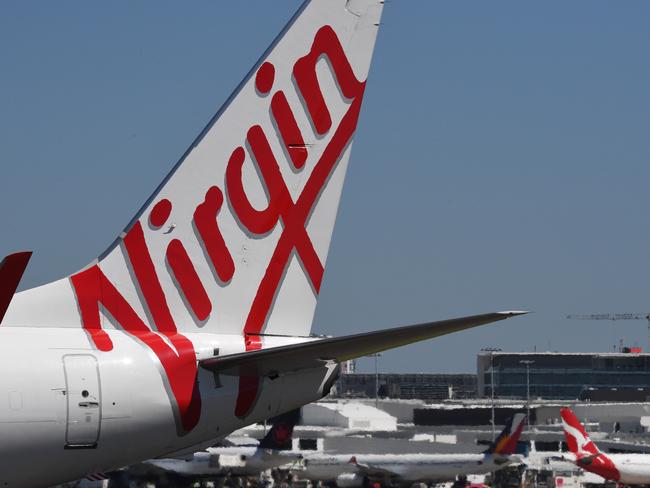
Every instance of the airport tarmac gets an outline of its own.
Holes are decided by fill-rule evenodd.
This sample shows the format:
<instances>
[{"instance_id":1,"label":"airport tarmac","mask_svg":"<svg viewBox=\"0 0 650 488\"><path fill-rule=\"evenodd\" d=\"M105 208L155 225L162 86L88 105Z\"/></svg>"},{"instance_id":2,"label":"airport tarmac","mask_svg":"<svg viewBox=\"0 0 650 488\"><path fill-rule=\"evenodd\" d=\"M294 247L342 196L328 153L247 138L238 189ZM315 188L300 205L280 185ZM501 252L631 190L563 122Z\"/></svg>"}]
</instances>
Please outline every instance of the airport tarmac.
<instances>
[{"instance_id":1,"label":"airport tarmac","mask_svg":"<svg viewBox=\"0 0 650 488\"><path fill-rule=\"evenodd\" d=\"M310 465L324 459L337 459L345 466L355 463L364 466L373 464L365 461L390 456L402 459L461 453L465 455L480 455L493 440L492 426L445 425L441 426L418 425L413 420L413 413L417 408L475 409L485 405L484 401L454 401L425 405L421 402L394 400L371 401L367 399L324 400L304 407L300 424L294 427L290 450L301 454L289 462L253 475L240 472L248 461L245 456L220 454L209 458L207 462L221 470L213 476L177 476L172 473L137 465L107 475L107 480L95 481L85 480L73 486L84 488L186 487L193 486L301 486L372 486L371 481L363 477L341 476L333 480L309 479ZM580 469L570 461L561 425L558 421L560 404L541 401L530 406L537 411L542 424L526 427L516 445L521 460L500 471L484 474L460 476L445 481L424 479L413 484L421 486L524 487L577 487L610 486L604 479ZM630 421L635 412L644 410L646 405L580 404L575 407L591 420L588 426L592 436L606 452L650 452L650 435L642 427L643 420L639 416L636 424ZM251 446L268 433L268 426L257 424L236 432L227 438L225 444L232 446ZM611 427L611 419L616 412L626 414L624 428L615 433L602 431L600 426ZM385 482L376 482L376 486L412 486L386 476ZM520 401L505 402L500 404L525 411L525 405Z\"/></svg>"}]
</instances>

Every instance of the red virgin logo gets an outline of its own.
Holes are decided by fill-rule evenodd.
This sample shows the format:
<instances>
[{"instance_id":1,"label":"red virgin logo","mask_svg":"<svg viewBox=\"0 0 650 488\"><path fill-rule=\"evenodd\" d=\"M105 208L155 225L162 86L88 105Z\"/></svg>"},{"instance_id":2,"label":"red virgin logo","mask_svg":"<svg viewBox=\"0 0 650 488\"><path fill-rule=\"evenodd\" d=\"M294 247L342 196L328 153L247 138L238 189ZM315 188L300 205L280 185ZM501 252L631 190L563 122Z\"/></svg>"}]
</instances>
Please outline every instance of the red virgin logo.
<instances>
[{"instance_id":1,"label":"red virgin logo","mask_svg":"<svg viewBox=\"0 0 650 488\"><path fill-rule=\"evenodd\" d=\"M227 286L237 271L232 255L219 227L219 216L226 198L240 227L252 235L263 236L281 223L282 231L257 291L242 330L247 350L261 348L259 334L263 331L293 252L300 260L315 293L319 293L324 269L306 229L309 217L355 130L366 82L357 80L335 32L330 26L323 26L316 33L310 52L295 63L292 74L315 131L320 138L329 134L329 140L298 198L292 198L266 134L260 125L250 127L244 137L268 198L268 205L262 211L252 206L242 181L242 169L245 159L244 141L232 151L226 167L225 189L210 185L192 215L192 222L216 279ZM201 400L197 384L197 363L194 349L190 341L178 331L146 242L141 222L137 221L126 234L121 242L136 285L155 326L155 331L140 318L120 292L103 273L98 264L70 277L77 299L83 326L98 349L106 352L114 348L111 339L101 327L100 305L124 331L140 341L158 357L181 432L188 432L196 426L200 416ZM166 249L167 268L175 280L187 306L199 321L207 320L214 305L180 239L172 239ZM270 98L271 115L289 157L283 164L291 164L295 171L302 171L308 156L308 148L284 93L277 89ZM350 102L337 127L332 127L332 119L316 75L316 62L326 56L342 95ZM259 390L259 377L241 374L235 414L241 417L247 416L254 404ZM258 97L267 98L273 90L275 67L267 61L258 70L255 81ZM161 229L167 222L173 208L173 202L163 198L155 204L148 217L151 228Z\"/></svg>"}]
</instances>

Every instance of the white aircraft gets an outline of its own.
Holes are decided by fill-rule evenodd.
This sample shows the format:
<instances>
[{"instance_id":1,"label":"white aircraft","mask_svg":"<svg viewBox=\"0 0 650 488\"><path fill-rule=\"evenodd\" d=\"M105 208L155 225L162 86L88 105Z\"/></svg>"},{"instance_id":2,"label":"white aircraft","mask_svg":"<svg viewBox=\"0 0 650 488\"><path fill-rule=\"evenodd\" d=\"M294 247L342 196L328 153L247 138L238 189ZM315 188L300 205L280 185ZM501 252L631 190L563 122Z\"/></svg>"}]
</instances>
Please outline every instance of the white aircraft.
<instances>
[{"instance_id":1,"label":"white aircraft","mask_svg":"<svg viewBox=\"0 0 650 488\"><path fill-rule=\"evenodd\" d=\"M618 454L606 454L600 451L596 445L589 437L584 427L572 411L568 408L562 408L561 413L565 438L569 449L574 457L570 458L578 467L621 485L650 485L650 454L645 454L622 453Z\"/></svg>"},{"instance_id":2,"label":"white aircraft","mask_svg":"<svg viewBox=\"0 0 650 488\"><path fill-rule=\"evenodd\" d=\"M181 484L183 480L189 478L193 481L199 478L207 478L212 479L229 475L244 476L256 476L264 471L300 461L303 457L301 452L292 450L292 438L294 426L300 418L300 410L295 410L272 419L272 427L262 440L257 444L212 447L200 452L195 453L187 459L161 459L146 461L143 465L152 465L180 479L176 484ZM141 477L151 479L151 473L146 473ZM143 469L132 469L138 473Z\"/></svg>"},{"instance_id":3,"label":"white aircraft","mask_svg":"<svg viewBox=\"0 0 650 488\"><path fill-rule=\"evenodd\" d=\"M107 251L79 271L51 283L13 295L29 255L22 252L5 258L0 271L0 487L44 487L101 473L152 458L180 456L202 450L237 429L314 401L326 395L337 377L341 361L511 317L523 312L500 312L335 338L318 338L309 334L381 15L384 0L310 0L304 4Z\"/></svg>"},{"instance_id":4,"label":"white aircraft","mask_svg":"<svg viewBox=\"0 0 650 488\"><path fill-rule=\"evenodd\" d=\"M298 477L315 481L335 482L341 488L367 486L368 482L378 482L391 485L410 485L416 482L441 482L454 480L459 476L488 473L501 469L513 463L521 462L521 458L515 454L516 446L525 425L525 414L516 414L507 424L499 436L483 454L374 454L353 456L347 455L327 455L317 454L305 456L303 471L295 471Z\"/></svg>"}]
</instances>

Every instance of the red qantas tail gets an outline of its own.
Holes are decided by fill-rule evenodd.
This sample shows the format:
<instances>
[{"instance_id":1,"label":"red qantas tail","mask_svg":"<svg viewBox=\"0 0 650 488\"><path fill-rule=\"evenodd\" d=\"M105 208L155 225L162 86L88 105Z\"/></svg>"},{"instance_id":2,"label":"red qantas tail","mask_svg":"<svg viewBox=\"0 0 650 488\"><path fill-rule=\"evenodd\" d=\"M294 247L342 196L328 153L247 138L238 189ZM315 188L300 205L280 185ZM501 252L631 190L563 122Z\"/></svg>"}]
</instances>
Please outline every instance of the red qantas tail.
<instances>
[{"instance_id":1,"label":"red qantas tail","mask_svg":"<svg viewBox=\"0 0 650 488\"><path fill-rule=\"evenodd\" d=\"M561 413L565 437L570 451L576 456L576 465L586 470L594 473L608 480L620 481L620 473L616 465L612 459L600 451L594 442L590 439L583 426L573 412L568 408L562 408Z\"/></svg>"},{"instance_id":2,"label":"red qantas tail","mask_svg":"<svg viewBox=\"0 0 650 488\"><path fill-rule=\"evenodd\" d=\"M578 459L585 456L589 456L600 453L599 449L589 437L584 427L573 412L568 408L560 409L565 437L569 450L576 455Z\"/></svg>"}]
</instances>

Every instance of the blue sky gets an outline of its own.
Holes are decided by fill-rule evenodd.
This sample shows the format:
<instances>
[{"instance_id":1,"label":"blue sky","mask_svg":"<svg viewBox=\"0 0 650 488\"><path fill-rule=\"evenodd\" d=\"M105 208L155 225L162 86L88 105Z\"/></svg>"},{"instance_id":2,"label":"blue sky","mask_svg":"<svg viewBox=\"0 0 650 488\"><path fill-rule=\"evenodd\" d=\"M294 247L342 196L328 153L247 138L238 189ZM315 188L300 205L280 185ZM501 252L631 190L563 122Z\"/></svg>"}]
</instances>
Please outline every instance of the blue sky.
<instances>
[{"instance_id":1,"label":"blue sky","mask_svg":"<svg viewBox=\"0 0 650 488\"><path fill-rule=\"evenodd\" d=\"M619 341L646 346L648 335L645 322L570 322L563 317L570 312L650 312L650 196L650 62L648 57L650 4L643 2L422 2L394 0L386 5L314 325L318 333L341 334L510 308L534 310L530 316L386 353L379 362L382 371L474 371L476 351L488 345L508 350L608 351ZM36 252L23 284L27 288L62 276L88 263L113 240L296 9L299 1L195 2L150 1L97 3L69 0L0 3L0 162L1 252L30 248Z\"/></svg>"}]
</instances>

